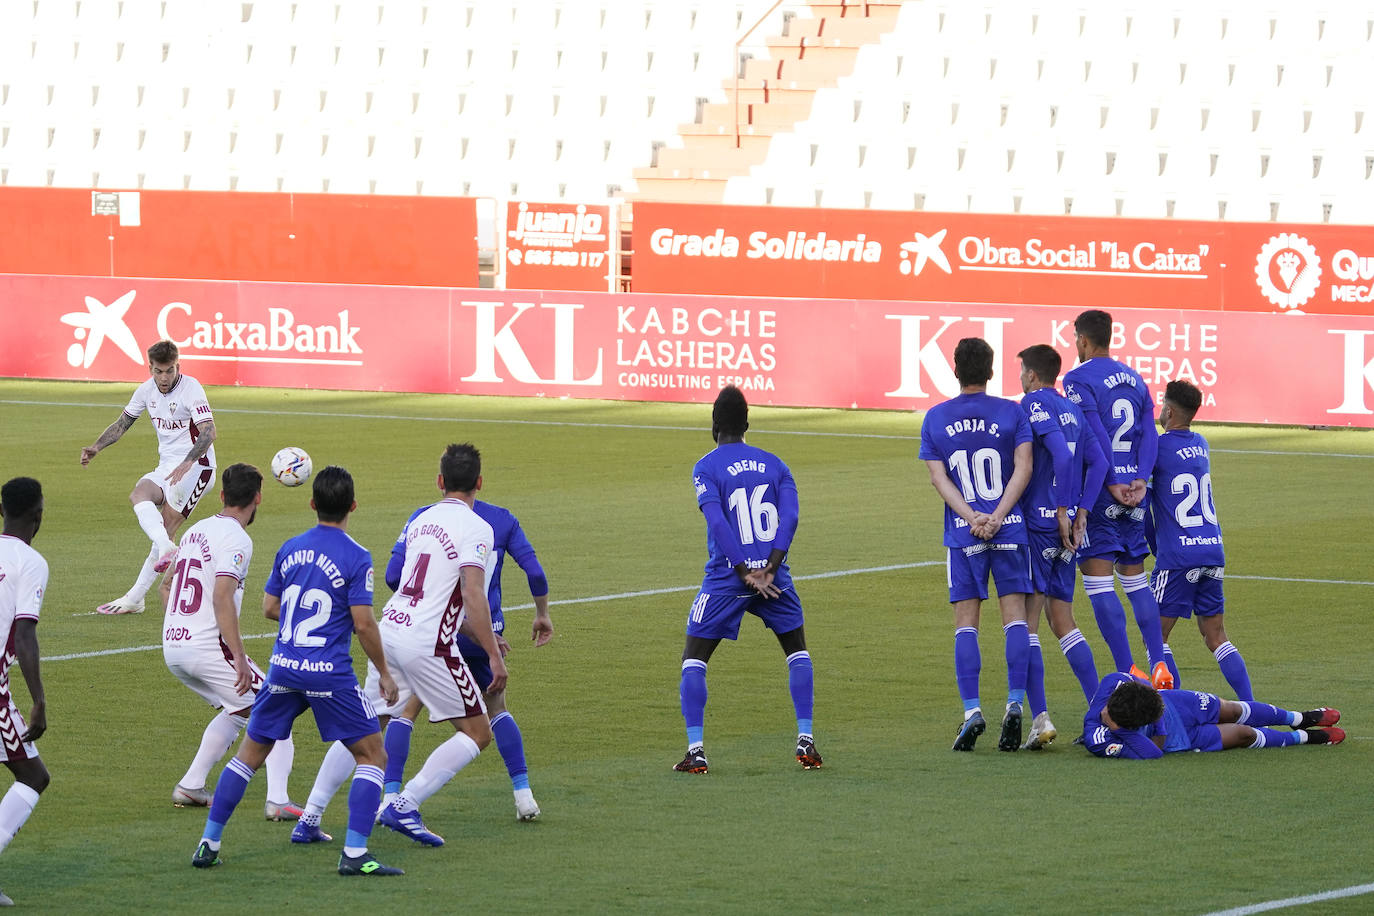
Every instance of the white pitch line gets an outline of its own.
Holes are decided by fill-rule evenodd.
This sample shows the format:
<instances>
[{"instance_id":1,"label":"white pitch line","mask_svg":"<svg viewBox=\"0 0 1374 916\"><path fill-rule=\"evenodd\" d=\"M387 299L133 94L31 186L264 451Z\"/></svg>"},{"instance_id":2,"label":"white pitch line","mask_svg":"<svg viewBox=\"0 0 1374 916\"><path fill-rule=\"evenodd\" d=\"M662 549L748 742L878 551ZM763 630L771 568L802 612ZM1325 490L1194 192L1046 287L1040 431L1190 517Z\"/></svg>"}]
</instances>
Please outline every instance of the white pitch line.
<instances>
[{"instance_id":1,"label":"white pitch line","mask_svg":"<svg viewBox=\"0 0 1374 916\"><path fill-rule=\"evenodd\" d=\"M263 416L312 417L338 419L360 419L419 422L546 426L554 427L659 431L702 432L705 427L643 424L581 422L571 421L417 416L347 412L301 411L280 411L234 408L216 408L216 412ZM766 435L908 441L919 441L920 435L829 432L801 430L784 430L756 428L756 432ZM1335 458L1374 459L1374 454L1300 451L1212 448L1213 452L1248 455ZM29 406L121 409L123 404L104 404L77 402L58 402L12 399L0 399L0 404ZM842 408L822 408L838 410Z\"/></svg>"},{"instance_id":2,"label":"white pitch line","mask_svg":"<svg viewBox=\"0 0 1374 916\"><path fill-rule=\"evenodd\" d=\"M1374 883L1370 883L1307 895L1264 902L1210 913L1205 916L1246 916L1272 910L1349 897L1374 893Z\"/></svg>"},{"instance_id":3,"label":"white pitch line","mask_svg":"<svg viewBox=\"0 0 1374 916\"><path fill-rule=\"evenodd\" d=\"M697 585L681 586L550 601L549 606L561 606L696 591L701 587ZM792 577L794 581L804 581L944 565L944 561L921 561L916 563L900 564L833 571ZM43 662L60 661L107 656L157 650L162 648L162 644L156 644L73 653L42 658ZM270 633L243 635L243 640L272 638L276 636L275 632ZM534 608L534 603L513 606L506 609L513 611ZM92 616L91 612L71 615L74 616Z\"/></svg>"}]
</instances>

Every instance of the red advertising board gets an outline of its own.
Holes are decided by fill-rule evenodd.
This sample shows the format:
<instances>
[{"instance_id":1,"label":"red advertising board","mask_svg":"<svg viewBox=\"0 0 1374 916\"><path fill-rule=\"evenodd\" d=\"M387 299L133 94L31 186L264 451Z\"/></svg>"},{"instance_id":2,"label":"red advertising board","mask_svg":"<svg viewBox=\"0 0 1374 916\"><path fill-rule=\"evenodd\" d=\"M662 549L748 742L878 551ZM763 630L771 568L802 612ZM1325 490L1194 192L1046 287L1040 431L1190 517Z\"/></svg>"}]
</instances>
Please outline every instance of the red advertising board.
<instances>
[{"instance_id":1,"label":"red advertising board","mask_svg":"<svg viewBox=\"0 0 1374 916\"><path fill-rule=\"evenodd\" d=\"M1374 314L1374 227L1126 219L728 206L645 202L635 204L633 289L643 292L785 296L1062 305L1076 307L1193 309L1274 313Z\"/></svg>"},{"instance_id":2,"label":"red advertising board","mask_svg":"<svg viewBox=\"0 0 1374 916\"><path fill-rule=\"evenodd\" d=\"M279 194L240 192L139 191L139 225L122 225L118 215L93 215L91 190L0 187L0 273L163 277L294 282L386 284L418 286L477 286L476 206L473 198L395 197L372 195Z\"/></svg>"},{"instance_id":3,"label":"red advertising board","mask_svg":"<svg viewBox=\"0 0 1374 916\"><path fill-rule=\"evenodd\" d=\"M904 409L925 408L958 392L950 357L958 338L977 335L992 343L998 358L991 394L1018 395L1016 352L1033 343L1051 343L1073 364L1072 321L1079 308L878 301L752 298L66 277L0 276L0 308L6 316L6 334L0 337L0 376L134 381L146 377L143 348L161 336L179 343L184 370L211 384L710 402L723 384L738 383L757 404ZM1374 317L1122 309L1113 311L1117 324L1113 353L1139 370L1157 395L1171 377L1193 378L1204 391L1203 420L1374 427Z\"/></svg>"},{"instance_id":4,"label":"red advertising board","mask_svg":"<svg viewBox=\"0 0 1374 916\"><path fill-rule=\"evenodd\" d=\"M614 273L614 241L618 228L609 205L507 201L504 268L506 289L525 289L609 291Z\"/></svg>"}]
</instances>

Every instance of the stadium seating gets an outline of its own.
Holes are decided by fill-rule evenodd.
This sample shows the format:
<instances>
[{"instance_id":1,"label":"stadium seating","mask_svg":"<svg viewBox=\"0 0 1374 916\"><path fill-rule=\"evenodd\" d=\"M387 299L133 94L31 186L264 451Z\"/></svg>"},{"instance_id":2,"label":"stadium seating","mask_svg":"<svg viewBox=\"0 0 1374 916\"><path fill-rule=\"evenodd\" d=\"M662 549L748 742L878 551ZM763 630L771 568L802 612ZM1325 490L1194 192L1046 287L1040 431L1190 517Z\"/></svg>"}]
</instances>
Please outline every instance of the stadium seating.
<instances>
[{"instance_id":1,"label":"stadium seating","mask_svg":"<svg viewBox=\"0 0 1374 916\"><path fill-rule=\"evenodd\" d=\"M0 4L0 183L24 185L471 194L694 199L783 205L944 207L957 210L1140 215L1245 218L1359 221L1374 169L1374 117L1366 89L1374 75L1374 1L1326 0L1300 5L1201 0L1194 4L1152 6L1118 0L1075 6L1047 0L909 0L764 3L727 0L256 0L240 3L25 1Z\"/></svg>"}]
</instances>

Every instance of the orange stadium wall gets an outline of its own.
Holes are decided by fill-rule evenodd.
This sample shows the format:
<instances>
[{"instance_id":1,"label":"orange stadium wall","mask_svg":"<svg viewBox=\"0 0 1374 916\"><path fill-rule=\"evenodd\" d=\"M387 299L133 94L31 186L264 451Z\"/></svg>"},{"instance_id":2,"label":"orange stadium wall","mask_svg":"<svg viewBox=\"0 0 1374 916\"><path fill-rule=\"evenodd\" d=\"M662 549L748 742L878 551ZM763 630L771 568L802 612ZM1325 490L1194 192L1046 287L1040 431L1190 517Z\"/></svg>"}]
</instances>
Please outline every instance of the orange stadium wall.
<instances>
[{"instance_id":1,"label":"orange stadium wall","mask_svg":"<svg viewBox=\"0 0 1374 916\"><path fill-rule=\"evenodd\" d=\"M0 273L439 286L477 286L476 210L473 198L178 191L107 193L106 198L120 198L120 215L93 214L93 191L79 189L0 187Z\"/></svg>"},{"instance_id":2,"label":"orange stadium wall","mask_svg":"<svg viewBox=\"0 0 1374 916\"><path fill-rule=\"evenodd\" d=\"M167 336L180 345L183 368L207 384L708 402L727 381L740 384L756 404L919 410L958 393L949 355L959 337L982 336L994 346L999 362L989 390L999 395L1018 395L1015 353L1033 343L1050 342L1072 363L1072 321L1078 306L989 305L871 300L530 291L62 276L0 275L6 334L0 337L0 376L134 381L146 377L142 345ZM1204 391L1206 420L1374 427L1374 317L1286 315L1177 309L1116 309L1115 354L1139 370L1158 396L1164 380L1180 376L1195 379Z\"/></svg>"}]
</instances>

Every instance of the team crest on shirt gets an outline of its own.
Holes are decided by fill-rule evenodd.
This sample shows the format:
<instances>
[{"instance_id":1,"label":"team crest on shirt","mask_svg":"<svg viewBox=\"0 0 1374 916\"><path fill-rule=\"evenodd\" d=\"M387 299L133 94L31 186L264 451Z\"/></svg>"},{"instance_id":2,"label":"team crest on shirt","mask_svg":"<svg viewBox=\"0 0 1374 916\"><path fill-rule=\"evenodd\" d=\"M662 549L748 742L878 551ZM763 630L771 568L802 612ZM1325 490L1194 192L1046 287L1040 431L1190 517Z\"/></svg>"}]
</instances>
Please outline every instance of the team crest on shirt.
<instances>
[{"instance_id":1,"label":"team crest on shirt","mask_svg":"<svg viewBox=\"0 0 1374 916\"><path fill-rule=\"evenodd\" d=\"M374 591L374 569L370 566L367 571L366 576L366 590L370 592Z\"/></svg>"},{"instance_id":2,"label":"team crest on shirt","mask_svg":"<svg viewBox=\"0 0 1374 916\"><path fill-rule=\"evenodd\" d=\"M705 492L707 488L701 481L700 476L695 476L693 481L696 494L700 495Z\"/></svg>"},{"instance_id":3,"label":"team crest on shirt","mask_svg":"<svg viewBox=\"0 0 1374 916\"><path fill-rule=\"evenodd\" d=\"M1108 756L1119 756L1124 748L1124 745L1120 743L1110 743L1105 749L1104 753Z\"/></svg>"}]
</instances>

